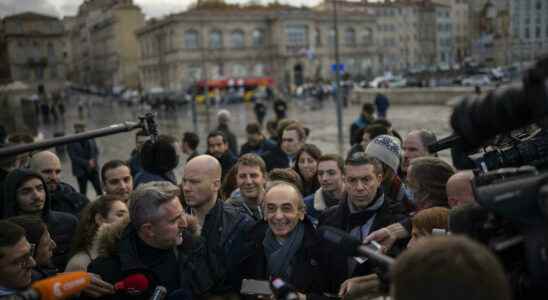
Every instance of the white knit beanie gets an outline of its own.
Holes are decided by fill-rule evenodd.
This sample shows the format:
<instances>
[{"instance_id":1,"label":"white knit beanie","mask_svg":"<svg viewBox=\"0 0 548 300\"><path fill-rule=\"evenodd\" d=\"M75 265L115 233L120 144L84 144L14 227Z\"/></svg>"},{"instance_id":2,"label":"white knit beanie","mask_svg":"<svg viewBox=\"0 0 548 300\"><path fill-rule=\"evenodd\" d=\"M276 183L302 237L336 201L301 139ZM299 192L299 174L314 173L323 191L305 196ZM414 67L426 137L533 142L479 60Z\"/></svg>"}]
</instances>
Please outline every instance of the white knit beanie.
<instances>
[{"instance_id":1,"label":"white knit beanie","mask_svg":"<svg viewBox=\"0 0 548 300\"><path fill-rule=\"evenodd\" d=\"M401 149L399 141L395 137L387 135L380 135L373 139L368 145L365 152L368 156L375 158L381 161L387 165L396 173L397 173L400 162L400 157Z\"/></svg>"}]
</instances>

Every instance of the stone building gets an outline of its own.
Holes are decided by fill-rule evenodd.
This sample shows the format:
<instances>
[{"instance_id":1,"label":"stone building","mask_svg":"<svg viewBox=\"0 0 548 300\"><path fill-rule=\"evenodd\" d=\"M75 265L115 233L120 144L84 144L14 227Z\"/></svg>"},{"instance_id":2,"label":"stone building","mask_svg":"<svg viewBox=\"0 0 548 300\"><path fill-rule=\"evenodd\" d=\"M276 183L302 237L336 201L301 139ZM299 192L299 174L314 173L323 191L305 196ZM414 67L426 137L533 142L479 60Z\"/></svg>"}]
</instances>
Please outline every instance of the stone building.
<instances>
[{"instance_id":1,"label":"stone building","mask_svg":"<svg viewBox=\"0 0 548 300\"><path fill-rule=\"evenodd\" d=\"M139 89L139 79L138 70L139 54L138 45L134 31L145 24L145 18L140 7L136 6L132 0L85 0L79 8L74 29L71 32L71 42L73 58L72 64L75 74L76 83L86 86L93 86L110 92L114 87Z\"/></svg>"},{"instance_id":2,"label":"stone building","mask_svg":"<svg viewBox=\"0 0 548 300\"><path fill-rule=\"evenodd\" d=\"M142 85L145 91L157 87L172 90L180 90L205 77L209 79L256 77L268 76L273 78L277 86L282 89L291 88L306 82L318 79L333 80L332 66L334 62L334 40L333 17L329 12L283 6L256 6L242 7L222 3L215 6L192 8L187 11L158 20L152 20L136 32L141 50L141 61L139 65ZM370 73L379 68L377 52L374 42L376 25L374 19L365 18L358 12L340 14L339 23L339 38L341 62L345 64L345 70L355 78ZM206 70L206 77L202 70Z\"/></svg>"},{"instance_id":3,"label":"stone building","mask_svg":"<svg viewBox=\"0 0 548 300\"><path fill-rule=\"evenodd\" d=\"M548 2L540 0L532 0L524 1L510 0L510 24L511 46L506 49L511 49L509 55L513 62L521 62L532 61L539 58L543 54L548 54Z\"/></svg>"},{"instance_id":4,"label":"stone building","mask_svg":"<svg viewBox=\"0 0 548 300\"><path fill-rule=\"evenodd\" d=\"M63 88L65 83L65 70L63 57L64 49L64 30L62 21L55 17L29 12L4 17L2 21L3 35L1 44L3 44L3 56L9 70L1 72L3 76L9 76L2 81L20 81L25 83L31 87L35 91L39 85L43 85L47 92L59 90Z\"/></svg>"}]
</instances>

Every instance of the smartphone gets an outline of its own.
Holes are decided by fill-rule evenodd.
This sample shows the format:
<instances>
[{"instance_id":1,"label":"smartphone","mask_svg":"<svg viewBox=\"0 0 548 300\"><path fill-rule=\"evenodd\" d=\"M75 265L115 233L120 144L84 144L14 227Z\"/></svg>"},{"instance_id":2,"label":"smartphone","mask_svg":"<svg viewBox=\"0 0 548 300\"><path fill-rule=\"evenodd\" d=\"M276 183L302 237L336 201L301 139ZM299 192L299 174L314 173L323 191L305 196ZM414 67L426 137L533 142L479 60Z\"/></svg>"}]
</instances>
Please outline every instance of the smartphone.
<instances>
[{"instance_id":1,"label":"smartphone","mask_svg":"<svg viewBox=\"0 0 548 300\"><path fill-rule=\"evenodd\" d=\"M251 279L243 279L242 284L241 290L241 294L247 295L262 296L270 296L273 294L270 286L270 282L268 281L257 280Z\"/></svg>"}]
</instances>

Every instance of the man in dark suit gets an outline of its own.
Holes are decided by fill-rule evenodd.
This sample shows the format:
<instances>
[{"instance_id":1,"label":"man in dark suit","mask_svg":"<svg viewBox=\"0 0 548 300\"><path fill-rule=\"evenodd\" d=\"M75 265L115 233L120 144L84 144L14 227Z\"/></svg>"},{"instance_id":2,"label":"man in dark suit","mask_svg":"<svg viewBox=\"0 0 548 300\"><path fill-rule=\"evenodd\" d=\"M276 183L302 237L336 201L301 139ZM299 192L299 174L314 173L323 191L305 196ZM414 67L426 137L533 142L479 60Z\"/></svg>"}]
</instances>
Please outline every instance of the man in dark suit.
<instances>
[{"instance_id":1,"label":"man in dark suit","mask_svg":"<svg viewBox=\"0 0 548 300\"><path fill-rule=\"evenodd\" d=\"M98 170L98 160L99 150L94 139L88 139L77 142L68 145L68 151L72 164L73 175L77 178L80 193L87 195L87 182L91 181L97 195L101 195L102 193ZM77 134L85 131L85 124L81 123L74 124L74 129Z\"/></svg>"},{"instance_id":2,"label":"man in dark suit","mask_svg":"<svg viewBox=\"0 0 548 300\"><path fill-rule=\"evenodd\" d=\"M345 180L347 196L341 203L326 210L320 217L319 226L331 226L341 229L362 240L371 232L396 222L403 217L395 214L389 205L390 201L385 195L381 186L383 170L382 165L378 160L369 157L362 153L357 153L345 161ZM324 263L328 266L329 288L330 292L338 293L341 285L348 278L366 275L373 272L372 267L367 260L345 256L327 244L325 248Z\"/></svg>"}]
</instances>

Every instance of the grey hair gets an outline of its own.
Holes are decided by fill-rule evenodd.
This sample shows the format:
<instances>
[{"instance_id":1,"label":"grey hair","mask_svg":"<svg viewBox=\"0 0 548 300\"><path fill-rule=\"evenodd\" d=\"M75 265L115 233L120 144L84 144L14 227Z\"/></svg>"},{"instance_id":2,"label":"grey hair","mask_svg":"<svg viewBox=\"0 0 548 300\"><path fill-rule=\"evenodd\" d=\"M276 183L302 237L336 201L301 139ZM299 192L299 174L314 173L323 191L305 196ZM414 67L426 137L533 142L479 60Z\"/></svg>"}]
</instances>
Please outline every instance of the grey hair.
<instances>
[{"instance_id":1,"label":"grey hair","mask_svg":"<svg viewBox=\"0 0 548 300\"><path fill-rule=\"evenodd\" d=\"M296 185L286 181L278 180L274 180L276 181L271 181L267 182L265 191L265 195L272 189L275 187L282 186L287 186L293 189L297 195L298 199L298 207L300 210L304 210L305 206L303 197L299 189ZM263 203L264 205L264 200Z\"/></svg>"},{"instance_id":2,"label":"grey hair","mask_svg":"<svg viewBox=\"0 0 548 300\"><path fill-rule=\"evenodd\" d=\"M138 229L144 224L158 219L162 213L160 206L170 201L175 197L180 196L180 189L175 185L166 181L153 181L141 185L129 195L129 214L131 223Z\"/></svg>"}]
</instances>

